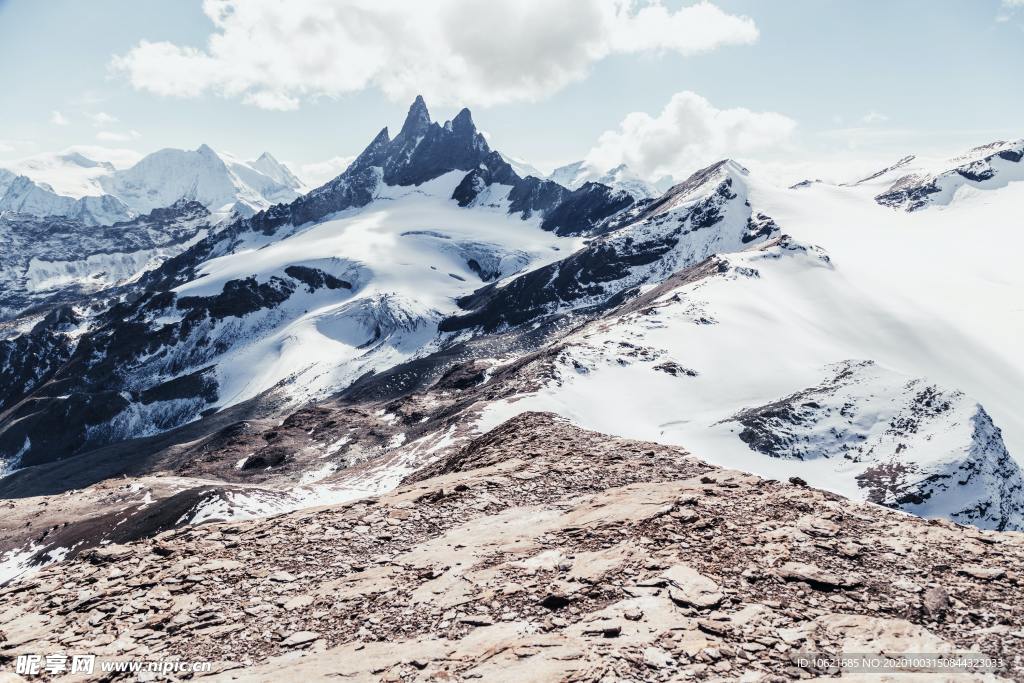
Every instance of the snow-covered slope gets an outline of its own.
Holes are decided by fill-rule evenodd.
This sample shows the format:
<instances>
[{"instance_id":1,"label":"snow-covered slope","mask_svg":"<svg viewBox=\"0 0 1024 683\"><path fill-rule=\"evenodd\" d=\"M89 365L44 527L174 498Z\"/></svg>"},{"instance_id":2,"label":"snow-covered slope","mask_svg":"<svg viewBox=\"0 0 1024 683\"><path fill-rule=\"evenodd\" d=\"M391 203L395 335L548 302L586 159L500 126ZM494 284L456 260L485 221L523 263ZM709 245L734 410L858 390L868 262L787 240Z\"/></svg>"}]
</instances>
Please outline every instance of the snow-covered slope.
<instances>
[{"instance_id":1,"label":"snow-covered slope","mask_svg":"<svg viewBox=\"0 0 1024 683\"><path fill-rule=\"evenodd\" d=\"M558 237L540 229L536 219L525 224L500 208L480 207L470 211L459 208L449 197L464 174L456 171L414 187L382 186L368 206L296 231L284 239L269 242L256 236L237 245L230 254L205 262L193 280L173 290L179 298L217 296L229 282L253 277L260 284L277 280L295 282L295 290L277 307L249 315L244 322L211 329L207 338L214 343L233 347L217 361L220 407L251 398L285 381L291 398L302 401L339 389L367 371L380 370L422 352L435 338L437 321L457 310L454 299L467 295L489 280L499 280L533 266L544 265L578 246L578 240ZM296 283L298 268L336 278L342 284L332 289L313 281Z\"/></svg>"},{"instance_id":2,"label":"snow-covered slope","mask_svg":"<svg viewBox=\"0 0 1024 683\"><path fill-rule=\"evenodd\" d=\"M868 361L847 361L831 366L821 383L762 406L744 409L726 423L740 424L739 438L753 450L775 458L797 460L858 488L846 494L929 517L942 517L987 528L1001 529L1024 529L1024 475L1008 453L1000 432L984 409L961 392L949 391L921 379L906 377Z\"/></svg>"},{"instance_id":3,"label":"snow-covered slope","mask_svg":"<svg viewBox=\"0 0 1024 683\"><path fill-rule=\"evenodd\" d=\"M295 199L304 188L286 168L266 153L255 162L247 163L225 153L218 153L205 144L194 150L164 149L146 156L131 168L114 172L98 180L106 192L119 198L135 211L143 213L169 205L180 199L200 202L219 218L233 214L248 215L277 203L286 203Z\"/></svg>"},{"instance_id":4,"label":"snow-covered slope","mask_svg":"<svg viewBox=\"0 0 1024 683\"><path fill-rule=\"evenodd\" d=\"M493 285L459 301L462 309L470 311L443 321L441 329L447 331L482 329L493 332L543 316L609 305L621 299L628 291L645 284L660 282L678 270L720 252L738 250L748 243L764 240L778 231L771 218L753 211L747 196L746 169L732 161L722 161L698 172L654 202L645 202L623 211L600 225L602 235L588 242L586 246L563 260L532 272L505 285Z\"/></svg>"}]
</instances>

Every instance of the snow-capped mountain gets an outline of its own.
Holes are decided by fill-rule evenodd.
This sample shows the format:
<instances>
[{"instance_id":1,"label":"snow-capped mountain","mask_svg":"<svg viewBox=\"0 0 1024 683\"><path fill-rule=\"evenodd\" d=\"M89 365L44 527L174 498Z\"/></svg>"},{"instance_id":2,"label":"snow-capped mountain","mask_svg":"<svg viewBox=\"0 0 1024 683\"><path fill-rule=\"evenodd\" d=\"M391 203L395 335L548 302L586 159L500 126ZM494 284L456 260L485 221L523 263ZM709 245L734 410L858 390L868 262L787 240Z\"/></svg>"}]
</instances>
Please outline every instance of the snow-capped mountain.
<instances>
[{"instance_id":1,"label":"snow-capped mountain","mask_svg":"<svg viewBox=\"0 0 1024 683\"><path fill-rule=\"evenodd\" d=\"M683 445L715 463L781 478L797 476L817 486L930 516L940 516L992 528L1021 528L1020 452L1024 449L1024 425L1015 406L1021 397L1024 364L1014 347L1024 331L1024 318L1014 311L1015 294L1024 284L1014 265L1016 251L998 247L1018 240L1013 211L1024 185L1011 182L997 191L957 195L941 215L895 212L877 203L871 184L843 188L819 183L791 191L742 175L754 235L761 220L769 241L727 243L713 258L650 281L609 314L552 343L553 365L510 397L484 408L481 432L522 411L553 411L587 427L621 435ZM607 401L629 391L630 402ZM1000 283L987 281L993 271L1002 274Z\"/></svg>"},{"instance_id":2,"label":"snow-capped mountain","mask_svg":"<svg viewBox=\"0 0 1024 683\"><path fill-rule=\"evenodd\" d=\"M849 496L903 509L921 516L948 518L967 524L997 529L1024 529L1024 480L1020 468L1007 451L1000 432L984 409L959 391L950 391L920 379L903 376L869 361L844 361L828 368L822 383L761 406L746 408L729 420L742 426L738 436L753 450L772 457L807 462L810 468L828 471L856 486Z\"/></svg>"},{"instance_id":3,"label":"snow-capped mountain","mask_svg":"<svg viewBox=\"0 0 1024 683\"><path fill-rule=\"evenodd\" d=\"M247 163L225 153L218 153L205 144L194 150L164 149L148 155L130 168L101 177L99 182L104 191L120 199L137 213L146 213L184 199L201 203L217 217L228 217L233 213L248 215L277 203L286 203L295 199L304 188L291 172L267 153L255 162Z\"/></svg>"},{"instance_id":4,"label":"snow-capped mountain","mask_svg":"<svg viewBox=\"0 0 1024 683\"><path fill-rule=\"evenodd\" d=\"M11 170L0 169L0 209L35 216L58 216L78 219L90 225L108 225L169 206L182 199L201 203L219 220L235 215L247 216L274 204L290 202L309 189L283 164L266 152L250 163L203 145L195 150L164 149L148 155L129 167L118 169L108 162L96 161L79 152L37 156L10 164Z\"/></svg>"},{"instance_id":5,"label":"snow-capped mountain","mask_svg":"<svg viewBox=\"0 0 1024 683\"><path fill-rule=\"evenodd\" d=\"M602 225L598 232L605 232L565 259L533 271L507 284L493 284L460 301L460 307L469 311L442 321L441 330L450 331L478 328L490 331L568 311L606 307L623 300L623 293L646 284L660 282L681 268L694 264L716 253L739 250L749 243L763 241L779 230L768 216L753 213L743 178L749 173L733 161L724 161L698 172L656 201L642 203L621 213Z\"/></svg>"},{"instance_id":6,"label":"snow-capped mountain","mask_svg":"<svg viewBox=\"0 0 1024 683\"><path fill-rule=\"evenodd\" d=\"M450 448L524 410L550 411L602 432L683 445L706 460L775 477L795 477L858 498L993 528L1018 528L1024 499L1015 454L1024 449L1024 423L1018 414L1024 368L1015 349L1024 321L1010 310L1021 282L1009 248L1020 185L1008 175L984 197L958 190L943 212L900 212L874 201L894 168L850 187L816 183L794 190L777 187L728 159L710 166L652 198L591 181L572 189L550 179L522 175L480 135L468 109L442 124L431 120L424 100L416 98L397 136L384 127L341 175L305 195L227 223L159 266L112 291L115 303L54 310L51 316L0 341L0 458L11 468L50 470L69 458L99 458L130 438L147 436L181 458L194 450L223 477L278 476L313 482L371 456L380 459L370 488L397 481L440 448ZM249 419L304 425L289 439L250 436ZM347 420L366 426L368 440L357 452L340 425ZM209 149L199 149L203 169L233 168ZM180 154L138 165L159 176ZM980 158L1004 174L1005 148ZM259 174L288 181L265 156ZM927 260L921 257L923 227L927 226Z\"/></svg>"},{"instance_id":7,"label":"snow-capped mountain","mask_svg":"<svg viewBox=\"0 0 1024 683\"><path fill-rule=\"evenodd\" d=\"M884 189L875 198L882 205L909 211L914 211L930 206L948 205L958 193L1001 188L1010 183L1024 180L1024 139L1013 142L1001 141L978 147L954 158L928 161L909 156L856 184Z\"/></svg>"},{"instance_id":8,"label":"snow-capped mountain","mask_svg":"<svg viewBox=\"0 0 1024 683\"><path fill-rule=\"evenodd\" d=\"M256 161L248 162L248 166L258 171L275 182L294 191L299 194L303 194L310 189L298 178L292 172L286 165L280 162L268 152L264 152Z\"/></svg>"},{"instance_id":9,"label":"snow-capped mountain","mask_svg":"<svg viewBox=\"0 0 1024 683\"><path fill-rule=\"evenodd\" d=\"M49 185L38 183L23 175L18 175L0 168L0 212L13 212L36 216L52 216L75 219L86 225L104 225L131 218L134 214L126 204L115 197L106 194L85 196L77 198L57 194Z\"/></svg>"},{"instance_id":10,"label":"snow-capped mountain","mask_svg":"<svg viewBox=\"0 0 1024 683\"><path fill-rule=\"evenodd\" d=\"M10 163L0 162L0 167L5 167L11 172L28 177L35 183L49 187L57 194L74 198L102 195L103 191L99 183L99 179L114 172L116 167L108 161L97 161L74 149L62 153L52 154L40 154Z\"/></svg>"},{"instance_id":11,"label":"snow-capped mountain","mask_svg":"<svg viewBox=\"0 0 1024 683\"><path fill-rule=\"evenodd\" d=\"M638 200L653 198L659 196L672 185L671 178L667 178L667 185L659 187L646 181L632 171L625 163L602 172L598 171L587 161L578 161L556 168L547 178L569 189L577 189L587 182L599 183L628 193Z\"/></svg>"},{"instance_id":12,"label":"snow-capped mountain","mask_svg":"<svg viewBox=\"0 0 1024 683\"><path fill-rule=\"evenodd\" d=\"M530 176L538 178L544 178L545 174L528 162L522 159L499 152L501 159L510 165L517 175L523 178Z\"/></svg>"}]
</instances>

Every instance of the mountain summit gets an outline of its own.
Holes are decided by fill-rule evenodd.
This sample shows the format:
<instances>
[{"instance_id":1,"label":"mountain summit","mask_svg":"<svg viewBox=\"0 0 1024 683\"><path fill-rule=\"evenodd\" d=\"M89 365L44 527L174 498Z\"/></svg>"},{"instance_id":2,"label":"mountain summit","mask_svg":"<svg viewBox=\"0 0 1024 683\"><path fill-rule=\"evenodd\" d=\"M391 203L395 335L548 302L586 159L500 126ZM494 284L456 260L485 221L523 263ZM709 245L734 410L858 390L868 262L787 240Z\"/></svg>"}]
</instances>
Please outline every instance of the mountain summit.
<instances>
[{"instance_id":1,"label":"mountain summit","mask_svg":"<svg viewBox=\"0 0 1024 683\"><path fill-rule=\"evenodd\" d=\"M383 129L351 166L349 170L355 173L374 166L383 168L383 181L389 185L417 185L454 170L468 171L477 167L491 153L485 138L477 131L469 109L464 109L452 120L441 124L431 121L427 106L421 95L417 97L411 105L404 123L398 135L393 139L389 138L387 128Z\"/></svg>"}]
</instances>

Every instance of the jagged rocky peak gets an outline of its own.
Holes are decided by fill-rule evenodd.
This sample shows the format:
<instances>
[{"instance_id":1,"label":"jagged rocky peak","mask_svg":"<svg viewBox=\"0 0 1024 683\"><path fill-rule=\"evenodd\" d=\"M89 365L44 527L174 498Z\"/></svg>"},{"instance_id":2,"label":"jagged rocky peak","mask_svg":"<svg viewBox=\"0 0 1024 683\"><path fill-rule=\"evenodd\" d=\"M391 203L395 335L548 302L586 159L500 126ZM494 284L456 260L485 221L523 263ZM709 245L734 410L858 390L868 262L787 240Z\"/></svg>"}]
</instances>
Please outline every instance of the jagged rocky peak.
<instances>
[{"instance_id":1,"label":"jagged rocky peak","mask_svg":"<svg viewBox=\"0 0 1024 683\"><path fill-rule=\"evenodd\" d=\"M382 180L388 185L418 185L454 170L469 171L479 166L491 152L483 135L478 132L468 109L462 109L455 118L442 124L432 121L423 97L418 95L411 105L399 134L391 140L387 128L382 129L345 173L353 176L372 167L382 168Z\"/></svg>"},{"instance_id":2,"label":"jagged rocky peak","mask_svg":"<svg viewBox=\"0 0 1024 683\"><path fill-rule=\"evenodd\" d=\"M399 135L408 138L425 134L430 127L431 121L428 108L422 96L418 94L410 107L404 123Z\"/></svg>"}]
</instances>

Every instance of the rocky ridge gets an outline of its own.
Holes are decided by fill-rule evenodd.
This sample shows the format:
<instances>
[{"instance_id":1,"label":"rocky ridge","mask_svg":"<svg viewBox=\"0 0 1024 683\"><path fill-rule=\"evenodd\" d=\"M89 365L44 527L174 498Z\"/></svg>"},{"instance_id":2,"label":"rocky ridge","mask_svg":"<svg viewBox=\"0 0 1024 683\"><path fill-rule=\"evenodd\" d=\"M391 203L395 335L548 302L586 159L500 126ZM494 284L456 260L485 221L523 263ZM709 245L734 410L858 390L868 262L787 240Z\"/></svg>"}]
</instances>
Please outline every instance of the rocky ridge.
<instances>
[{"instance_id":1,"label":"rocky ridge","mask_svg":"<svg viewBox=\"0 0 1024 683\"><path fill-rule=\"evenodd\" d=\"M521 415L430 465L385 496L249 522L218 523L168 531L143 542L103 546L2 590L2 658L30 652L92 651L104 658L177 656L186 661L214 661L213 680L261 680L342 675L353 680L410 680L512 677L518 680L785 680L829 675L831 670L800 666L800 653L979 652L999 660L993 671L1004 681L1022 675L1024 536L917 519L868 504L856 504L793 480L786 483L711 467L678 449L583 431L545 413Z\"/></svg>"}]
</instances>

